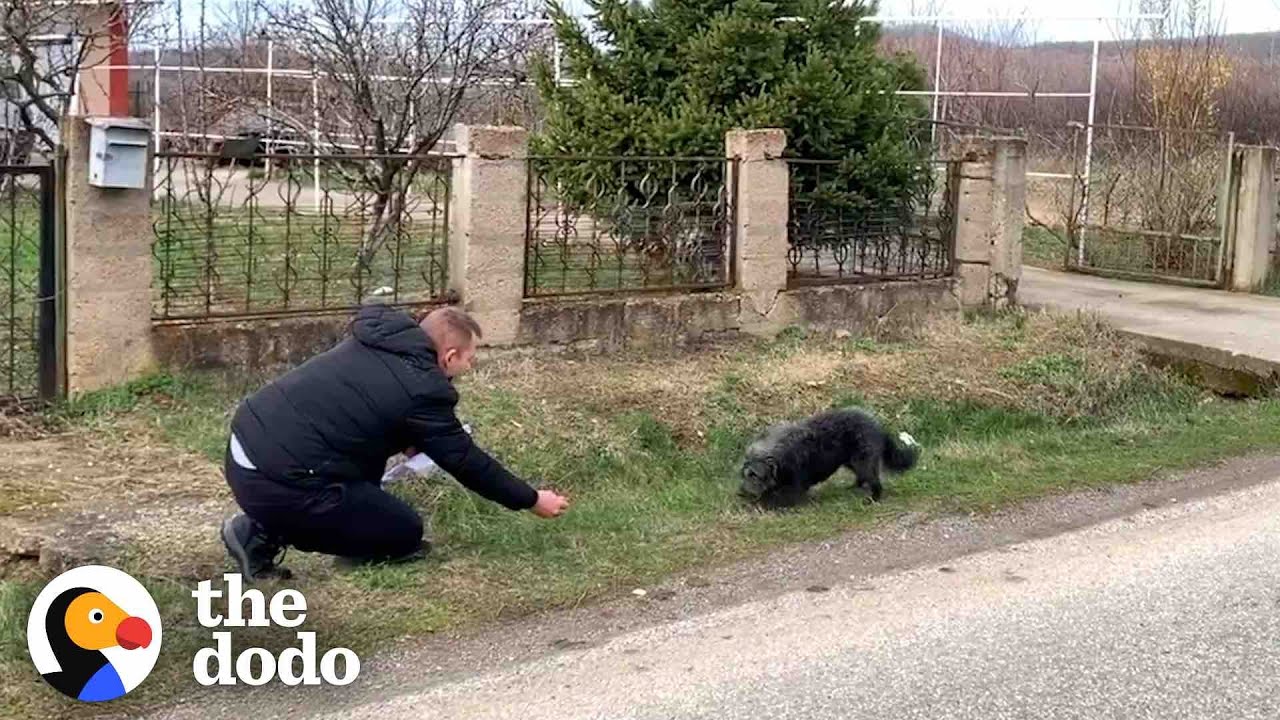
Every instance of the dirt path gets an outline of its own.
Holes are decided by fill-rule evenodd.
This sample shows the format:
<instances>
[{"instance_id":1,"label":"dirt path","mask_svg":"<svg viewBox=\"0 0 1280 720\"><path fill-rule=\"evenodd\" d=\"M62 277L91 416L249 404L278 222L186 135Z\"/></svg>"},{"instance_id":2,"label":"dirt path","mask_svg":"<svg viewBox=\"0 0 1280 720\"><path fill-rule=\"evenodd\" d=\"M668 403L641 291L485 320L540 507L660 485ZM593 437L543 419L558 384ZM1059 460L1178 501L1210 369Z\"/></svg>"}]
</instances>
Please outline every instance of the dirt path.
<instances>
[{"instance_id":1,"label":"dirt path","mask_svg":"<svg viewBox=\"0 0 1280 720\"><path fill-rule=\"evenodd\" d=\"M69 433L0 442L0 467L4 468L3 493L0 498L0 568L13 561L36 558L45 572L58 572L65 567L96 562L112 563L124 554L143 561L157 573L192 578L221 565L220 549L211 541L217 523L233 505L217 467L204 458L153 440L145 430L104 437L84 429ZM176 547L185 548L180 556L171 551Z\"/></svg>"},{"instance_id":2,"label":"dirt path","mask_svg":"<svg viewBox=\"0 0 1280 720\"><path fill-rule=\"evenodd\" d=\"M448 685L489 673L509 672L508 679L521 677L521 667L552 674L562 661L590 674L580 663L586 649L601 647L625 635L644 631L668 638L678 621L700 622L714 612L748 603L795 602L794 598L833 589L832 598L894 582L880 577L918 567L962 562L959 558L980 553L1016 553L1020 544L1146 511L1169 512L1190 501L1261 485L1280 479L1280 455L1238 459L1222 465L1163 480L1039 500L989 516L933 518L909 516L875 530L854 533L816 545L794 548L730 567L677 577L658 587L645 588L645 596L622 595L593 606L527 618L465 635L435 637L364 659L360 680L352 687L308 690L218 688L151 716L156 719L206 718L348 716L408 717L429 716L470 717L464 714L438 715L437 700L466 704L464 695L449 695ZM501 686L486 686L501 694Z\"/></svg>"}]
</instances>

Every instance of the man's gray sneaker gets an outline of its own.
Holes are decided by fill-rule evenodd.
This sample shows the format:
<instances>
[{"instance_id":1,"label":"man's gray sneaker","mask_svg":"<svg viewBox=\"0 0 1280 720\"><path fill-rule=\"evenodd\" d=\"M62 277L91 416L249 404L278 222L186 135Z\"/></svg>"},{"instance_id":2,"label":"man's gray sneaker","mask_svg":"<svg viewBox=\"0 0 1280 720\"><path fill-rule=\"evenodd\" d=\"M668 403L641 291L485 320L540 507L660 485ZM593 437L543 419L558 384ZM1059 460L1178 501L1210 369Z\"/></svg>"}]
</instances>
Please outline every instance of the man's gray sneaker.
<instances>
[{"instance_id":1,"label":"man's gray sneaker","mask_svg":"<svg viewBox=\"0 0 1280 720\"><path fill-rule=\"evenodd\" d=\"M252 580L274 578L287 579L293 575L288 569L280 566L286 551L286 546L273 540L260 524L242 513L229 518L221 525L220 536L230 556L238 567L241 574L246 580Z\"/></svg>"}]
</instances>

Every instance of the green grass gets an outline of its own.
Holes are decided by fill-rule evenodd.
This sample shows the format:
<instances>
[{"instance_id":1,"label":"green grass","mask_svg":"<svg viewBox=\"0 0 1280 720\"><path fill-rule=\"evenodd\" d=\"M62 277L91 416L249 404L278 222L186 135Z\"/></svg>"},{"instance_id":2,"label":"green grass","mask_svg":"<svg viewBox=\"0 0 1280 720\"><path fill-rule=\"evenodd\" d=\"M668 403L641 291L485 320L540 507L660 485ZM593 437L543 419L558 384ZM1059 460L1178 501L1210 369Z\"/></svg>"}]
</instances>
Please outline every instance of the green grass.
<instances>
[{"instance_id":1,"label":"green grass","mask_svg":"<svg viewBox=\"0 0 1280 720\"><path fill-rule=\"evenodd\" d=\"M154 250L155 310L160 316L341 307L361 303L371 291L384 286L399 289L400 299L421 300L433 299L445 290L447 279L447 241L443 215L417 217L404 226L401 233L386 240L365 263L360 260L366 230L363 218L339 208L318 213L310 206L289 209L257 206L216 207L211 211L195 204L177 203L171 206L156 204L154 224L156 237Z\"/></svg>"},{"instance_id":2,"label":"green grass","mask_svg":"<svg viewBox=\"0 0 1280 720\"><path fill-rule=\"evenodd\" d=\"M1065 267L1067 247L1064 233L1057 232L1040 226L1028 224L1023 227L1023 262L1029 265L1049 269L1061 269Z\"/></svg>"},{"instance_id":3,"label":"green grass","mask_svg":"<svg viewBox=\"0 0 1280 720\"><path fill-rule=\"evenodd\" d=\"M39 391L38 366L38 308L37 304L41 231L38 199L23 189L10 198L7 193L0 205L0 352L0 396L13 395L34 397ZM9 301L10 289L14 294L13 303ZM14 353L11 359L8 352L11 347Z\"/></svg>"},{"instance_id":4,"label":"green grass","mask_svg":"<svg viewBox=\"0 0 1280 720\"><path fill-rule=\"evenodd\" d=\"M1177 377L1140 365L1101 328L1076 321L1052 321L1015 314L948 326L941 333L903 342L825 341L792 330L770 343L733 345L717 353L640 359L602 358L493 369L463 385L463 415L475 425L480 442L521 474L551 484L573 498L572 512L555 522L507 512L445 481L414 480L395 491L429 516L436 550L425 563L336 574L318 557L291 557L311 607L308 624L326 647L345 645L367 654L391 641L538 610L566 607L605 593L646 585L681 569L743 558L788 543L822 539L906 513L986 512L1029 497L1147 479L1153 474L1280 446L1280 400L1230 402L1203 395ZM869 407L894 427L908 430L927 448L919 469L888 481L884 503L870 505L843 475L817 488L810 503L789 513L760 513L742 505L734 494L741 449L767 422L850 402ZM160 440L220 462L228 408L255 382L196 375L161 376L91 395L59 408L50 420L55 424L109 434L125 419L155 429ZM165 649L154 676L118 708L138 710L193 690L189 660L209 635L195 626L189 593L195 578L158 577L140 565L128 568L159 596L166 623ZM35 579L0 582L0 668L13 688L0 693L0 715L33 718L55 706L73 718L89 711L58 702L26 663L21 623L40 582ZM287 645L287 633L267 633L259 638L267 647ZM952 393L953 380L963 381L966 390Z\"/></svg>"},{"instance_id":5,"label":"green grass","mask_svg":"<svg viewBox=\"0 0 1280 720\"><path fill-rule=\"evenodd\" d=\"M364 172L369 169L362 162L354 161L344 168L336 158L321 160L319 167L321 188L329 192L361 191L368 193L373 186L366 182ZM440 159L442 167L432 168L429 163L417 172L410 186L412 194L443 198L451 181L451 172L446 159ZM283 181L286 177L306 187L311 187L315 177L315 161L296 160L286 163L284 168L277 166L273 173L273 179ZM252 168L249 173L259 169L258 178L265 177L265 172L260 168Z\"/></svg>"}]
</instances>

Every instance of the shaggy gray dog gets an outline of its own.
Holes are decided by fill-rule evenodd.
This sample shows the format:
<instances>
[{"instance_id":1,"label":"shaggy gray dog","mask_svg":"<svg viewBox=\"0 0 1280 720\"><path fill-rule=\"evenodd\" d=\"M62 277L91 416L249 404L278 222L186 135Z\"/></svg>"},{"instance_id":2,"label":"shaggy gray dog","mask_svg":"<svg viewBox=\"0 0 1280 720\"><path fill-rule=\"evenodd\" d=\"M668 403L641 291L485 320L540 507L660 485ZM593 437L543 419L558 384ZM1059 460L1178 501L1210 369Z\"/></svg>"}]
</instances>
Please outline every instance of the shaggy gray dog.
<instances>
[{"instance_id":1,"label":"shaggy gray dog","mask_svg":"<svg viewBox=\"0 0 1280 720\"><path fill-rule=\"evenodd\" d=\"M881 475L882 467L894 472L905 472L916 465L920 449L906 432L892 438L875 419L862 411L850 409L824 411L802 421L781 423L770 427L746 449L739 494L768 506L787 506L795 504L805 497L809 488L828 479L843 465L856 474L858 487L868 487L874 500L879 500L882 494Z\"/></svg>"}]
</instances>

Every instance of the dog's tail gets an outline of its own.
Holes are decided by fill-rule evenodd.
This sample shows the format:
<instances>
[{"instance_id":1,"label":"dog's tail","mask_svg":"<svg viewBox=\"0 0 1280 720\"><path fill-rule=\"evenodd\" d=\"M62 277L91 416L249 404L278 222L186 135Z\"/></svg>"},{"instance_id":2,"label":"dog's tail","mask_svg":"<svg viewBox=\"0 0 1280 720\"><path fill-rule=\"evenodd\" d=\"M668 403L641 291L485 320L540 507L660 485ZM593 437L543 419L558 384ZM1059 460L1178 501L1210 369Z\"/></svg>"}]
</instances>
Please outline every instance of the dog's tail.
<instances>
[{"instance_id":1,"label":"dog's tail","mask_svg":"<svg viewBox=\"0 0 1280 720\"><path fill-rule=\"evenodd\" d=\"M884 465L890 470L897 472L904 472L914 468L919 458L919 447L911 436L905 432L900 433L897 437L886 435L883 456Z\"/></svg>"}]
</instances>

